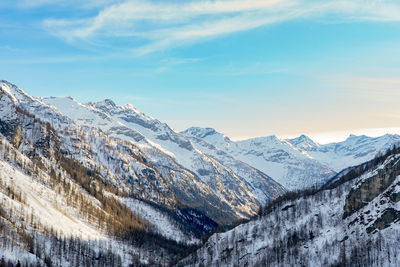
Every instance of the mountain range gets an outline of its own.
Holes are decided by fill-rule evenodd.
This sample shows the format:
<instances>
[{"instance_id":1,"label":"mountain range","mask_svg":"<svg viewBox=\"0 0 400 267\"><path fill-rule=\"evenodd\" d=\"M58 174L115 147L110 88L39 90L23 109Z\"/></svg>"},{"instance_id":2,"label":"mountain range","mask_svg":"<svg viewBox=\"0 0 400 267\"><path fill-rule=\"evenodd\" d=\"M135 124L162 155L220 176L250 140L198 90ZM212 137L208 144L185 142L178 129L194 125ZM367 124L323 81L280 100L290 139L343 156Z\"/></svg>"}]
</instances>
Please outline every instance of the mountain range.
<instances>
[{"instance_id":1,"label":"mountain range","mask_svg":"<svg viewBox=\"0 0 400 267\"><path fill-rule=\"evenodd\" d=\"M82 126L95 127L102 130L108 135L133 142L142 147L154 147L171 156L181 165L195 173L207 183L212 176L208 175L208 170L199 168L198 157L205 156L217 161L230 169L243 180L250 183L255 189L253 193L262 204L267 200L271 200L267 192L260 192L261 188L267 187L266 183L254 185L262 180L253 172L261 171L283 186L287 190L297 190L323 184L338 172L348 167L360 164L373 158L377 153L385 151L400 142L400 135L388 135L372 138L364 135L360 136L351 135L343 142L325 144L321 145L304 135L291 139L281 139L274 136L269 136L237 141L233 141L228 137L212 128L192 127L179 133L174 131L169 126L138 111L133 105L117 106L113 101L108 99L97 103L82 104L69 97L64 98L51 97L42 99L42 101L52 106Z\"/></svg>"},{"instance_id":2,"label":"mountain range","mask_svg":"<svg viewBox=\"0 0 400 267\"><path fill-rule=\"evenodd\" d=\"M111 100L82 104L70 97L35 98L8 81L0 81L0 168L1 188L0 230L5 239L0 248L0 255L11 261L35 262L40 265L96 265L100 266L121 265L159 264L167 266L175 263L203 244L203 239L218 230L229 229L239 222L257 216L260 209L293 192L335 183L352 173L353 167L371 160L400 143L400 135L386 135L374 138L352 135L343 142L320 145L304 135L291 139L283 139L272 136L235 141L211 128L193 127L181 132L174 131L170 126L141 112L132 105L119 106ZM184 263L197 265L197 261L186 258ZM196 257L205 258L199 249ZM210 264L220 264L210 260Z\"/></svg>"},{"instance_id":3,"label":"mountain range","mask_svg":"<svg viewBox=\"0 0 400 267\"><path fill-rule=\"evenodd\" d=\"M199 149L220 159L218 150L230 155L252 166L269 175L288 190L295 190L304 189L309 187L322 185L338 172L348 167L358 165L373 158L377 154L390 148L394 145L400 143L400 135L388 135L372 138L371 137L350 135L345 141L336 143L325 144L321 145L304 135L291 139L280 139L274 136L261 137L238 141L233 141L228 137L218 132L211 128L205 128L193 127L181 132L186 136L190 137L192 141L198 145Z\"/></svg>"},{"instance_id":4,"label":"mountain range","mask_svg":"<svg viewBox=\"0 0 400 267\"><path fill-rule=\"evenodd\" d=\"M261 210L259 216L226 232L213 234L201 248L181 261L180 266L342 266L399 266L400 262L398 244L400 236L400 150L396 148L383 155L365 163L349 169L331 184L314 190L306 190L295 193L286 194Z\"/></svg>"}]
</instances>

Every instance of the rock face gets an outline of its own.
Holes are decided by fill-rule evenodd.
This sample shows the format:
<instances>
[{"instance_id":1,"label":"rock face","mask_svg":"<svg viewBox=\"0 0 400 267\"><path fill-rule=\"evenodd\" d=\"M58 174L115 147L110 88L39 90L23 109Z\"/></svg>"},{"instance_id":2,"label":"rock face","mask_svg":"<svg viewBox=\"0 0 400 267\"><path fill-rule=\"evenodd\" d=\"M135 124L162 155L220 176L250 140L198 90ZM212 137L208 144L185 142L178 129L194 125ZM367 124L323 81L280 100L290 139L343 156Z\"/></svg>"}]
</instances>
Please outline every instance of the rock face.
<instances>
[{"instance_id":1,"label":"rock face","mask_svg":"<svg viewBox=\"0 0 400 267\"><path fill-rule=\"evenodd\" d=\"M365 178L361 180L359 184L349 192L346 201L344 208L344 212L343 216L346 217L352 214L368 204L368 203L381 194L392 184L396 177L400 175L400 162L393 157L392 162L388 162L383 168L376 170L376 174L374 173L372 177ZM397 199L397 195L393 198Z\"/></svg>"},{"instance_id":2,"label":"rock face","mask_svg":"<svg viewBox=\"0 0 400 267\"><path fill-rule=\"evenodd\" d=\"M384 211L380 217L374 221L374 223L366 229L367 233L370 233L375 231L376 230L382 230L391 226L392 223L395 223L399 221L400 217L400 211L396 210L392 208L389 208L385 210Z\"/></svg>"},{"instance_id":3,"label":"rock face","mask_svg":"<svg viewBox=\"0 0 400 267\"><path fill-rule=\"evenodd\" d=\"M356 169L361 171L360 175L353 177L353 172L349 171L341 176L340 180L326 188L314 191L310 190L287 196L265 208L259 217L251 221L238 226L227 232L212 235L204 245L191 255L181 261L181 266L399 266L400 262L398 241L400 237L400 175L399 171L400 149L389 153L378 160L372 161Z\"/></svg>"}]
</instances>

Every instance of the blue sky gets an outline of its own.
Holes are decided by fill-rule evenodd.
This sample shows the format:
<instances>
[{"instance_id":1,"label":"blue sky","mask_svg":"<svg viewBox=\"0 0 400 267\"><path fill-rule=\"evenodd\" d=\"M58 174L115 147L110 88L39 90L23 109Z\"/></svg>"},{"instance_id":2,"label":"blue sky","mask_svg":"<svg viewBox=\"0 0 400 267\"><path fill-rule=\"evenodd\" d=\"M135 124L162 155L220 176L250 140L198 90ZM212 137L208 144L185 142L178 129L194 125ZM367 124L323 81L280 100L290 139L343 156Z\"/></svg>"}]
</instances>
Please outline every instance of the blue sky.
<instances>
[{"instance_id":1,"label":"blue sky","mask_svg":"<svg viewBox=\"0 0 400 267\"><path fill-rule=\"evenodd\" d=\"M399 126L400 104L400 1L346 0L324 1L306 0L147 1L105 0L94 1L60 0L3 0L0 4L0 78L11 81L35 96L62 96L69 95L82 102L110 98L119 104L132 103L145 113L168 123L178 131L194 125L213 127L236 139L265 135L292 136L305 132L323 142L340 139L351 132L373 134L396 131Z\"/></svg>"}]
</instances>

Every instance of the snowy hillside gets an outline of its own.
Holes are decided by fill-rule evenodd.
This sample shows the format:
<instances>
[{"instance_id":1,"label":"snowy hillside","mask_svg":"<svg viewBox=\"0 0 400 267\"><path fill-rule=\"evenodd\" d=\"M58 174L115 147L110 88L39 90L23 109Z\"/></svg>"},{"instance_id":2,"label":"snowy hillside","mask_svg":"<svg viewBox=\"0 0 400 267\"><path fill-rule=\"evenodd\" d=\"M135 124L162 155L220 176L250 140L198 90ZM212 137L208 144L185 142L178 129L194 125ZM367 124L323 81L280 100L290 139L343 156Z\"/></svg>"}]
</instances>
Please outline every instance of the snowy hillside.
<instances>
[{"instance_id":1,"label":"snowy hillside","mask_svg":"<svg viewBox=\"0 0 400 267\"><path fill-rule=\"evenodd\" d=\"M307 154L322 163L328 166L337 172L348 167L358 165L373 158L377 154L385 151L400 143L400 135L393 135L387 134L379 137L368 137L364 135L359 136L351 135L344 141L340 142L321 145L314 143L310 145L305 145L305 142L298 142L298 139L294 139L286 140L289 142L302 152Z\"/></svg>"},{"instance_id":2,"label":"snowy hillside","mask_svg":"<svg viewBox=\"0 0 400 267\"><path fill-rule=\"evenodd\" d=\"M177 208L191 208L200 210L208 217L222 224L228 224L238 219L247 218L257 212L259 205L270 201L285 191L280 185L263 173L241 162L235 162L241 170L237 172L213 158L195 149L187 138L174 132L166 125L139 112L130 105L119 107L109 100L82 105L70 98L53 98L41 100L31 96L10 83L3 81L1 87L10 100L7 105L15 105L54 128L61 139L61 149L76 160L81 161L86 166L98 170L106 179L126 193L140 199L148 200L158 205L164 206L177 212ZM246 177L254 177L257 184L252 185ZM68 117L53 106L58 105L61 111L68 113ZM51 106L43 101L51 102Z\"/></svg>"},{"instance_id":3,"label":"snowy hillside","mask_svg":"<svg viewBox=\"0 0 400 267\"><path fill-rule=\"evenodd\" d=\"M378 256L371 244L381 246L392 263L398 263L394 242L397 238L397 221L400 217L399 207L400 161L399 151L392 149L388 155L378 157L357 167L349 167L372 159L379 152L384 151L400 141L398 135L387 135L376 138L350 136L346 141L327 145L320 145L304 135L293 139L282 140L274 136L257 138L236 142L210 128L191 128L182 133L177 133L166 124L144 114L131 105L119 106L110 100L94 103L82 104L69 97L40 99L33 97L9 82L0 81L0 254L5 262L54 266L132 266L150 265L170 266L185 258L181 263L188 265L240 266L245 265L320 265L339 264L359 258L368 263L376 263ZM217 230L229 229L239 221L255 217L261 206L266 206L262 215L225 233L213 234ZM298 193L288 193L281 183L288 189L299 189L326 183L322 189L314 189ZM351 248L347 244L361 244Z\"/></svg>"},{"instance_id":4,"label":"snowy hillside","mask_svg":"<svg viewBox=\"0 0 400 267\"><path fill-rule=\"evenodd\" d=\"M0 229L3 239L0 248L1 254L15 263L18 258L23 264L30 263L78 266L86 262L87 265L112 266L157 262L167 265L181 255L201 237L215 228L217 224L203 213L191 207L176 195L179 191L173 189L166 179L171 172L181 182L189 182L179 178L185 175L193 181L193 175L184 169L172 170L166 167L150 164L141 150L131 143L109 137L97 129L82 128L39 100L31 97L13 85L2 82L0 89L0 189L2 204L0 210ZM128 207L121 197L129 201L145 201L153 206L152 210L144 210L134 206ZM201 202L201 195L193 185L192 197ZM162 213L163 217L155 219L151 223L147 219L150 212L158 216ZM204 198L204 203L213 197Z\"/></svg>"},{"instance_id":5,"label":"snowy hillside","mask_svg":"<svg viewBox=\"0 0 400 267\"><path fill-rule=\"evenodd\" d=\"M380 137L374 138L363 136L351 136L346 140L342 142L323 145L318 144L305 135L291 139L280 139L274 136L254 138L240 141L232 141L227 137L211 128L205 128L193 127L186 130L182 133L191 138L194 142L198 144L199 149L209 152L208 148L202 144L199 140L200 139L214 146L218 149L266 173L289 190L301 189L316 185L322 185L338 172L345 168L360 164L371 159L379 152L384 152L396 144L400 143L400 136L396 135L387 135ZM219 154L214 154L215 158L219 158Z\"/></svg>"},{"instance_id":6,"label":"snowy hillside","mask_svg":"<svg viewBox=\"0 0 400 267\"><path fill-rule=\"evenodd\" d=\"M210 128L200 128L192 127L182 133L193 138L191 139L198 144L201 149L205 149L197 139L201 139L213 145L220 150L252 166L269 175L287 189L292 190L304 188L317 184L321 184L336 173L331 168L315 160L305 153L303 153L287 141L279 139L274 136L255 138L236 142Z\"/></svg>"},{"instance_id":7,"label":"snowy hillside","mask_svg":"<svg viewBox=\"0 0 400 267\"><path fill-rule=\"evenodd\" d=\"M307 191L296 194L290 194L263 210L260 217L224 233L214 234L201 248L181 262L183 266L400 266L400 260L398 243L400 239L400 153L399 149L396 153L375 162L371 162L355 170L361 174L356 178L350 179L344 176L342 181L329 189L321 190Z\"/></svg>"},{"instance_id":8,"label":"snowy hillside","mask_svg":"<svg viewBox=\"0 0 400 267\"><path fill-rule=\"evenodd\" d=\"M221 153L215 149L214 153L205 153L194 146L189 138L172 130L169 126L140 112L133 105L118 106L110 100L95 103L81 104L69 97L63 98L50 97L41 100L52 106L81 126L94 127L100 129L108 135L132 142L140 148L152 163L165 165L175 169L183 167L193 173L206 185L213 185L209 188L236 212L235 217L245 217L254 213L259 205L271 200L283 193L284 189L264 173L226 154L223 159L213 156ZM240 196L240 203L245 203L245 205L233 203Z\"/></svg>"},{"instance_id":9,"label":"snowy hillside","mask_svg":"<svg viewBox=\"0 0 400 267\"><path fill-rule=\"evenodd\" d=\"M103 201L99 201L100 198L92 196L63 171L52 169L49 173L40 167L28 157L16 150L4 137L0 135L0 235L2 239L0 246L0 254L5 261L46 265L53 264L57 266L76 266L84 264L103 266L127 266L134 262L146 263L151 252L148 248L142 248L123 241L112 234L104 219L104 214L110 214L104 210ZM76 251L76 247L80 247L80 251ZM153 259L157 259L157 255L153 255ZM124 216L130 216L127 212ZM145 222L150 227L150 223Z\"/></svg>"}]
</instances>

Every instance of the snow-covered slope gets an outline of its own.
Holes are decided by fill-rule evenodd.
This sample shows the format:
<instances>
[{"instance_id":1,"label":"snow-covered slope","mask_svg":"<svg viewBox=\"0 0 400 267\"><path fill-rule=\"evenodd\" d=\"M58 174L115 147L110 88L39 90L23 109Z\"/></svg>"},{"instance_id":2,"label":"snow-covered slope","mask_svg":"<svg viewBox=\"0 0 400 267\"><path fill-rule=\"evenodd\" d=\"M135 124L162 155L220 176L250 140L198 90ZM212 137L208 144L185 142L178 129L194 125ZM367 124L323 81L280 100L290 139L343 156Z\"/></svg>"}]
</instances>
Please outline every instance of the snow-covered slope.
<instances>
[{"instance_id":1,"label":"snow-covered slope","mask_svg":"<svg viewBox=\"0 0 400 267\"><path fill-rule=\"evenodd\" d=\"M206 150L197 139L201 139L213 145L220 150L252 166L269 175L287 189L292 190L304 188L313 185L321 184L336 173L332 169L314 159L305 153L303 153L286 140L281 140L274 136L263 137L234 142L227 137L211 128L204 128L192 127L183 132L186 136L190 136L196 142L200 145L200 149Z\"/></svg>"},{"instance_id":2,"label":"snow-covered slope","mask_svg":"<svg viewBox=\"0 0 400 267\"><path fill-rule=\"evenodd\" d=\"M190 244L200 244L200 239L194 237L186 234L181 231L182 227L179 227L180 222L172 219L170 215L155 208L149 204L139 200L130 198L126 198L121 200L134 212L140 216L153 224L156 232L169 239L174 240L178 242Z\"/></svg>"},{"instance_id":3,"label":"snow-covered slope","mask_svg":"<svg viewBox=\"0 0 400 267\"><path fill-rule=\"evenodd\" d=\"M70 98L60 98L50 97L41 100L53 106L65 115L82 126L96 127L111 136L132 142L140 148L152 163L164 165L175 169L181 166L188 170L201 180L205 185L211 185L210 189L225 203L234 209L237 217L245 217L254 213L258 204L266 203L284 192L282 187L264 173L226 154L223 159L214 155L222 152L213 149L213 153L205 153L194 145L189 138L172 130L169 126L140 112L133 105L118 106L110 100L95 103L81 104Z\"/></svg>"},{"instance_id":4,"label":"snow-covered slope","mask_svg":"<svg viewBox=\"0 0 400 267\"><path fill-rule=\"evenodd\" d=\"M238 226L228 232L214 234L201 248L181 262L183 266L400 266L400 260L398 243L400 239L400 155L398 150L395 154L389 155L384 162L371 162L357 169L361 173L367 168L359 177L348 180L345 176L342 182L329 189L304 192L294 195L289 195L276 203L266 208L259 217L247 223Z\"/></svg>"},{"instance_id":5,"label":"snow-covered slope","mask_svg":"<svg viewBox=\"0 0 400 267\"><path fill-rule=\"evenodd\" d=\"M264 204L280 195L285 191L282 186L263 173L235 159L231 159L235 168L226 165L194 147L188 138L175 132L166 125L139 112L131 105L120 107L109 100L83 105L70 98L58 98L36 99L9 82L1 81L0 86L4 95L9 96L1 98L5 113L3 117L13 128L11 132L16 132L17 127L26 128L19 124L15 114L8 108L14 105L55 129L57 135L60 139L60 149L69 157L80 162L85 166L96 170L111 183L127 194L176 211L182 208L198 209L210 218L222 224L229 224L235 220L248 217L256 213L260 204ZM32 145L23 142L17 146L26 153L32 152Z\"/></svg>"},{"instance_id":6,"label":"snow-covered slope","mask_svg":"<svg viewBox=\"0 0 400 267\"><path fill-rule=\"evenodd\" d=\"M39 163L39 155L32 160L26 155L19 151L0 134L0 235L2 239L0 246L0 255L5 262L9 261L15 264L19 261L23 266L28 264L64 266L93 265L106 266L111 264L115 266L127 266L134 262L149 262L139 255L151 254L148 248L141 248L129 242L123 242L109 234L98 215L104 211L101 202L87 192L58 166L56 175L54 169L48 173L45 167ZM81 251L74 250L79 246Z\"/></svg>"},{"instance_id":7,"label":"snow-covered slope","mask_svg":"<svg viewBox=\"0 0 400 267\"><path fill-rule=\"evenodd\" d=\"M319 145L313 142L309 139L312 143L308 142L301 142L297 139L293 139L287 140L302 152L307 154L322 163L328 166L337 172L348 167L358 165L372 158L380 152L384 152L387 150L400 143L400 136L387 134L379 137L370 137L363 135L359 136L351 135L343 142L333 143L323 145Z\"/></svg>"},{"instance_id":8,"label":"snow-covered slope","mask_svg":"<svg viewBox=\"0 0 400 267\"><path fill-rule=\"evenodd\" d=\"M338 172L345 168L360 164L371 159L379 152L384 152L396 144L400 143L400 135L387 135L375 138L351 135L348 139L342 142L321 145L304 135L291 139L280 139L274 136L254 138L240 141L232 141L227 137L211 128L205 128L193 127L181 132L198 144L200 149L209 153L209 149L198 141L200 139L222 151L256 168L269 175L289 190L295 190L317 185L322 185ZM215 154L215 158L219 158L219 154Z\"/></svg>"},{"instance_id":9,"label":"snow-covered slope","mask_svg":"<svg viewBox=\"0 0 400 267\"><path fill-rule=\"evenodd\" d=\"M2 184L2 188L10 188L23 198L21 202L7 196L3 191L1 199L1 207L17 210L19 209L22 214L26 213L27 217L35 217L38 221L37 223L44 225L49 228L53 228L54 231L61 232L66 236L80 236L84 239L103 239L106 237L97 229L78 217L78 211L72 207L67 205L67 201L53 190L45 186L33 178L26 175L6 161L0 161L0 179Z\"/></svg>"},{"instance_id":10,"label":"snow-covered slope","mask_svg":"<svg viewBox=\"0 0 400 267\"><path fill-rule=\"evenodd\" d=\"M16 264L17 259L24 265L31 263L43 265L70 266L86 265L113 266L155 262L166 265L184 251L190 243L197 242L198 238L211 231L218 225L201 212L189 206L185 201L177 196L178 190L172 187L166 180L173 173L175 179L182 183L193 182L193 175L185 169L170 170L164 166L152 165L140 149L128 142L109 137L97 129L82 128L53 108L34 98L8 83L1 83L0 91L0 234L3 238L0 247L0 254ZM136 206L127 207L121 197L128 201L145 201L152 204L154 214L163 215L162 221L155 219L151 222L147 221L146 214ZM194 186L191 192L193 198L205 202L214 198L201 192Z\"/></svg>"}]
</instances>

